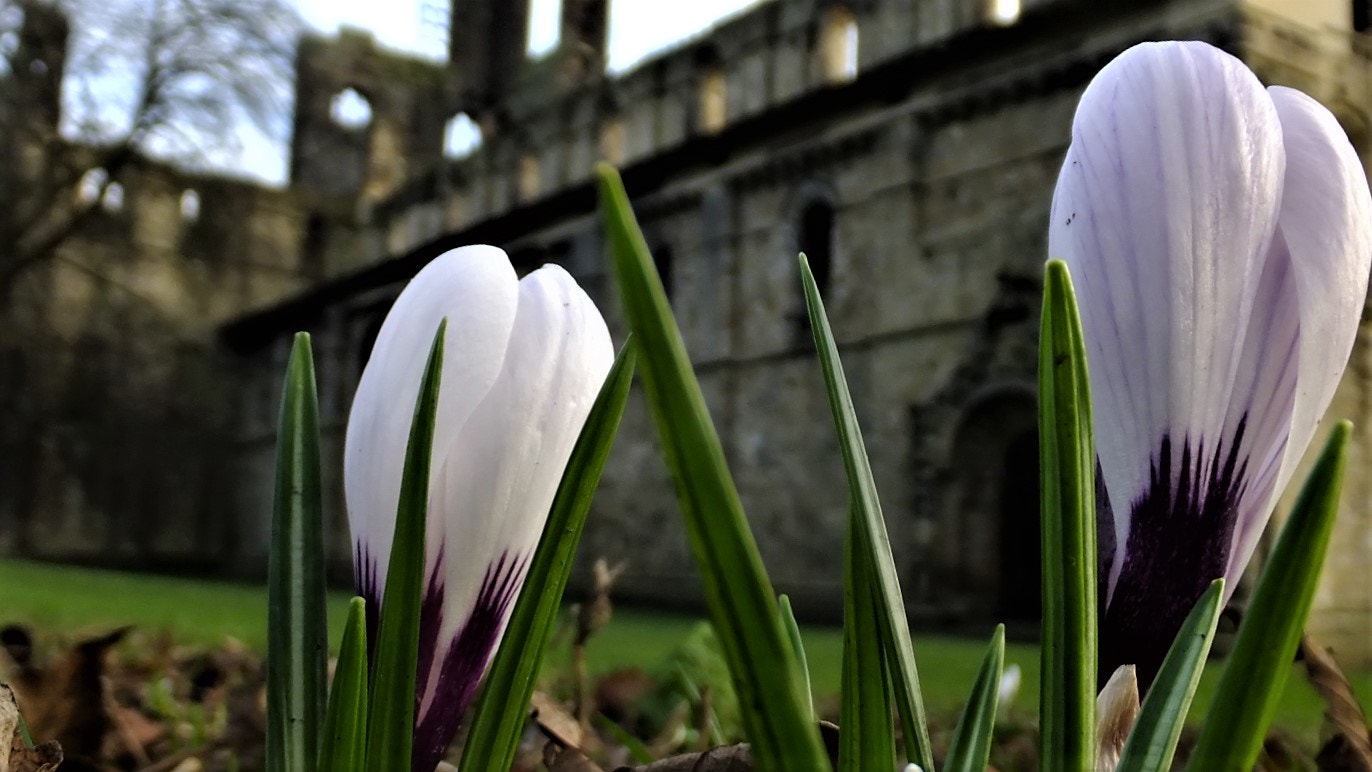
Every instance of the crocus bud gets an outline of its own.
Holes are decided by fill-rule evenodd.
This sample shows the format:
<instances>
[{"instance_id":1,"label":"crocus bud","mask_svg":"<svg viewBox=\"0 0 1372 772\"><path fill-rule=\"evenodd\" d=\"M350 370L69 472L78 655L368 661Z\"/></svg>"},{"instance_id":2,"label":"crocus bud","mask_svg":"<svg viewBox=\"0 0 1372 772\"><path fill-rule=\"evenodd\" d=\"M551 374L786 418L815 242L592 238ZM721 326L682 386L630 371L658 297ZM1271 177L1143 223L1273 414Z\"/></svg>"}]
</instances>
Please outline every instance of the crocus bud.
<instances>
[{"instance_id":1,"label":"crocus bud","mask_svg":"<svg viewBox=\"0 0 1372 772\"><path fill-rule=\"evenodd\" d=\"M1103 492L1098 497L1103 613L1100 620L1101 677L1126 664L1137 664L1139 682L1146 690L1190 609L1213 580L1223 576L1230 593L1333 395L1351 351L1366 293L1372 253L1372 195L1357 156L1332 114L1308 96L1290 88L1265 88L1239 60L1203 42L1171 42L1136 45L1105 67L1089 85L1079 105L1051 211L1049 255L1066 259L1077 289L1089 368L1096 445Z\"/></svg>"},{"instance_id":2,"label":"crocus bud","mask_svg":"<svg viewBox=\"0 0 1372 772\"><path fill-rule=\"evenodd\" d=\"M385 584L410 426L430 345L442 318L448 321L434 434L427 521L425 588L421 610L413 770L432 771L451 740L500 639L576 439L612 363L613 353L606 325L589 297L561 267L546 265L519 281L504 251L488 246L470 246L447 252L423 268L397 298L378 335L358 387L347 428L344 479L359 594L367 600L371 642Z\"/></svg>"}]
</instances>

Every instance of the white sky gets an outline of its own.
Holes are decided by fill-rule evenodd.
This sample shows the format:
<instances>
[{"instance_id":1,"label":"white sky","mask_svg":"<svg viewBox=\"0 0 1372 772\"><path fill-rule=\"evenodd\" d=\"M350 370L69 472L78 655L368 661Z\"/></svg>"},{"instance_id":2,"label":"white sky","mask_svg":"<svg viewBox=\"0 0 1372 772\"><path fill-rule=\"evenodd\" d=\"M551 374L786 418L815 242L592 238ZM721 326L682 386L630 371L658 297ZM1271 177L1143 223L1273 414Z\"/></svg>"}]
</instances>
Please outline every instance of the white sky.
<instances>
[{"instance_id":1,"label":"white sky","mask_svg":"<svg viewBox=\"0 0 1372 772\"><path fill-rule=\"evenodd\" d=\"M664 0L609 0L609 69L616 72L624 70L651 54L703 31L721 19L765 0L691 0L687 3ZM368 2L364 0L294 0L306 24L320 31L331 32L344 25L371 30L379 42L391 48L437 58L446 57L446 45L443 31L427 20L445 20L447 0L404 0L392 3ZM531 2L530 43L535 51L548 50L556 39L560 4L559 0L526 0Z\"/></svg>"}]
</instances>

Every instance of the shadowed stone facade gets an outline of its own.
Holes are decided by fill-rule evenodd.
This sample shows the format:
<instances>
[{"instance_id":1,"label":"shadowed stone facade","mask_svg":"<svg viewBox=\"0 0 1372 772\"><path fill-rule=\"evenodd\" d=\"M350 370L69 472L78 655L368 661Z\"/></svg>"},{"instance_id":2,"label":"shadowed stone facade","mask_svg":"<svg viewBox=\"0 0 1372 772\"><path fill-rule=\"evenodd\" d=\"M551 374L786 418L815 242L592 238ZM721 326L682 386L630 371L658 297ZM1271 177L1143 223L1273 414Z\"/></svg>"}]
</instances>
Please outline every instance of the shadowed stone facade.
<instances>
[{"instance_id":1,"label":"shadowed stone facade","mask_svg":"<svg viewBox=\"0 0 1372 772\"><path fill-rule=\"evenodd\" d=\"M467 112L486 132L483 146L463 162L439 161L422 141L407 145L404 181L378 196L331 167L339 157L299 140L293 167L297 195L309 196L302 247L322 270L290 298L237 318L220 329L240 386L233 428L233 569L258 574L265 566L279 381L294 330L313 333L320 387L331 557L346 570L349 543L339 480L343 426L357 379L385 311L408 277L446 248L480 241L505 247L521 272L555 261L576 275L603 309L618 340L624 327L608 275L591 182L592 165L602 157L619 165L670 296L773 582L808 616L835 618L841 607L841 541L848 493L823 385L809 342L795 254L811 256L839 339L913 618L924 629L981 628L996 619L1029 624L1038 618L1035 390L1037 317L1049 205L1077 100L1090 78L1120 51L1141 40L1200 37L1246 59L1265 80L1303 87L1334 109L1367 162L1372 156L1372 37L1352 30L1348 2L1298 4L1299 19L1317 19L1318 29L1285 17L1281 0L1109 3L1074 0L1024 0L1020 18L998 24L979 3L960 0L772 0L618 77L602 75L605 3L565 1L563 46L543 60L510 64L506 52L480 49L481 41L521 39L525 16L492 14L482 3L466 2L446 113ZM619 596L658 604L697 605L700 597L674 496L644 403L634 398L629 407L578 556L628 561ZM1343 509L1311 628L1347 662L1372 662L1372 491L1367 473L1372 438L1372 326L1365 326L1332 412L1357 424ZM301 94L297 127L325 121L327 103ZM327 88L368 86L336 77Z\"/></svg>"}]
</instances>

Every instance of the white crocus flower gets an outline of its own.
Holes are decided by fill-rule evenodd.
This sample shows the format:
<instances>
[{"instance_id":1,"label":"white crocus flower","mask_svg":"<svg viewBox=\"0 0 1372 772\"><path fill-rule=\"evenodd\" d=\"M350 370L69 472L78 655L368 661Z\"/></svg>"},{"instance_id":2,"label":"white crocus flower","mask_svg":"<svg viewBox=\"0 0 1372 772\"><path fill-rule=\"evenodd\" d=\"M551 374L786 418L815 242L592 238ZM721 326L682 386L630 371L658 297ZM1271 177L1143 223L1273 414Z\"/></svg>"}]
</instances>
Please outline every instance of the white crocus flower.
<instances>
[{"instance_id":1,"label":"white crocus flower","mask_svg":"<svg viewBox=\"0 0 1372 772\"><path fill-rule=\"evenodd\" d=\"M381 328L358 387L347 428L344 480L359 592L368 602L370 640L375 641L375 622L385 584L410 426L428 353L441 320L448 319L434 436L427 522L426 579L420 630L414 770L433 770L450 740L500 639L576 439L612 363L613 353L606 325L589 297L561 267L548 265L519 280L504 251L488 246L471 246L447 252L424 267L399 296Z\"/></svg>"},{"instance_id":2,"label":"white crocus flower","mask_svg":"<svg viewBox=\"0 0 1372 772\"><path fill-rule=\"evenodd\" d=\"M1088 358L1100 478L1099 541L1102 563L1101 676L1124 664L1137 664L1139 681L1146 690L1187 613L1213 579L1224 576L1231 592L1341 377L1356 334L1372 261L1372 195L1356 154L1332 114L1308 96L1288 88L1265 88L1239 60L1203 42L1148 43L1129 49L1099 73L1082 96L1052 207L1048 254L1066 259L1077 288Z\"/></svg>"}]
</instances>

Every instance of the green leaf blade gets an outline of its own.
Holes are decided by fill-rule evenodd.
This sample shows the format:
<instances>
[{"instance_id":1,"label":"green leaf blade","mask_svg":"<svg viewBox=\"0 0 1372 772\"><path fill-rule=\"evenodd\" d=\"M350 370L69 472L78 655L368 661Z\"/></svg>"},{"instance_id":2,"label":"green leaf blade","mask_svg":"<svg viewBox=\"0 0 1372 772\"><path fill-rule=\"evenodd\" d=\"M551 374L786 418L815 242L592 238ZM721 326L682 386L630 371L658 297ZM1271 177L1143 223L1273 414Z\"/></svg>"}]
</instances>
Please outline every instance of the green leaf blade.
<instances>
[{"instance_id":1,"label":"green leaf blade","mask_svg":"<svg viewBox=\"0 0 1372 772\"><path fill-rule=\"evenodd\" d=\"M982 772L986 771L994 733L995 719L998 707L1000 680L1004 662L1005 644L1005 629L1003 624L997 626L990 645L978 671L972 692L956 725L945 762L944 772Z\"/></svg>"},{"instance_id":2,"label":"green leaf blade","mask_svg":"<svg viewBox=\"0 0 1372 772\"><path fill-rule=\"evenodd\" d=\"M365 610L365 599L355 596L350 603L332 686L329 696L323 735L323 747L318 768L322 772L363 772L366 746L368 697Z\"/></svg>"},{"instance_id":3,"label":"green leaf blade","mask_svg":"<svg viewBox=\"0 0 1372 772\"><path fill-rule=\"evenodd\" d=\"M268 584L268 706L266 767L272 772L313 772L318 755L325 704L327 643L326 606L323 554L318 401L309 334L297 333L288 362L279 422L274 502Z\"/></svg>"},{"instance_id":4,"label":"green leaf blade","mask_svg":"<svg viewBox=\"0 0 1372 772\"><path fill-rule=\"evenodd\" d=\"M1336 516L1352 425L1344 420L1334 426L1328 440L1296 500L1292 513L1263 569L1223 671L1211 711L1203 724L1189 768L1201 772L1209 770L1252 769L1258 759L1266 733L1276 712L1313 599Z\"/></svg>"},{"instance_id":5,"label":"green leaf blade","mask_svg":"<svg viewBox=\"0 0 1372 772\"><path fill-rule=\"evenodd\" d=\"M893 720L888 673L882 647L876 590L871 579L872 570L859 546L860 516L854 507L850 514L845 536L844 622L843 633L839 762L838 771L845 772L895 768Z\"/></svg>"},{"instance_id":6,"label":"green leaf blade","mask_svg":"<svg viewBox=\"0 0 1372 772\"><path fill-rule=\"evenodd\" d=\"M698 565L711 617L741 702L753 709L744 711L743 722L759 769L780 771L828 769L828 762L805 695L801 694L794 657L778 616L777 604L712 423L661 284L617 173L605 164L597 169L602 214L610 245L612 263L629 326L639 342L640 364L645 391L681 502L688 539Z\"/></svg>"},{"instance_id":7,"label":"green leaf blade","mask_svg":"<svg viewBox=\"0 0 1372 772\"><path fill-rule=\"evenodd\" d=\"M1148 692L1121 754L1118 769L1164 772L1170 769L1177 745L1209 652L1223 605L1224 579L1218 579L1207 589L1183 623Z\"/></svg>"},{"instance_id":8,"label":"green leaf blade","mask_svg":"<svg viewBox=\"0 0 1372 772\"><path fill-rule=\"evenodd\" d=\"M438 326L418 396L403 468L395 529L378 627L368 720L366 770L407 770L412 763L418 642L425 561L426 526L433 433L440 387L446 319Z\"/></svg>"},{"instance_id":9,"label":"green leaf blade","mask_svg":"<svg viewBox=\"0 0 1372 772\"><path fill-rule=\"evenodd\" d=\"M810 717L812 721L818 720L813 711L813 696L812 685L807 656L798 624L793 611L789 598L786 594L781 594L778 599L779 610L783 626L789 638L798 668L798 673L804 694L809 698L811 708Z\"/></svg>"},{"instance_id":10,"label":"green leaf blade","mask_svg":"<svg viewBox=\"0 0 1372 772\"><path fill-rule=\"evenodd\" d=\"M630 341L621 349L592 408L571 455L551 508L550 513L501 643L486 676L485 683L472 712L472 722L458 768L464 772L511 768L521 740L544 649L554 630L577 547L599 480L612 446L630 393L636 357Z\"/></svg>"},{"instance_id":11,"label":"green leaf blade","mask_svg":"<svg viewBox=\"0 0 1372 772\"><path fill-rule=\"evenodd\" d=\"M904 731L907 760L916 763L927 772L934 772L934 759L905 606L874 478L862 438L860 427L843 371L836 343L815 281L804 254L799 259L808 312L838 434L858 525L856 547L862 551L862 560L870 569L872 587L877 606L881 646L891 673L896 701Z\"/></svg>"},{"instance_id":12,"label":"green leaf blade","mask_svg":"<svg viewBox=\"0 0 1372 772\"><path fill-rule=\"evenodd\" d=\"M1094 763L1095 698L1097 673L1095 458L1092 437L1088 373L1080 321L1068 268L1062 260L1050 260L1046 267L1040 336L1039 405L1043 588L1043 613L1040 709L1042 760L1045 769L1089 771Z\"/></svg>"}]
</instances>

